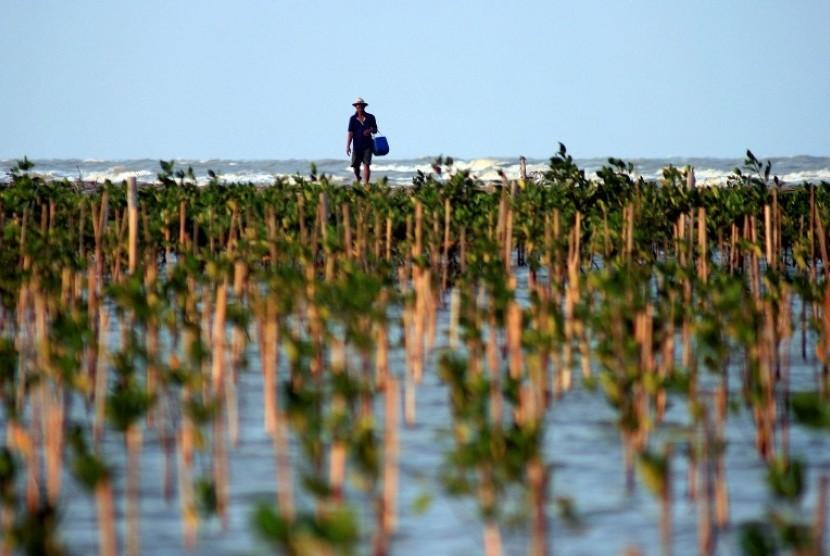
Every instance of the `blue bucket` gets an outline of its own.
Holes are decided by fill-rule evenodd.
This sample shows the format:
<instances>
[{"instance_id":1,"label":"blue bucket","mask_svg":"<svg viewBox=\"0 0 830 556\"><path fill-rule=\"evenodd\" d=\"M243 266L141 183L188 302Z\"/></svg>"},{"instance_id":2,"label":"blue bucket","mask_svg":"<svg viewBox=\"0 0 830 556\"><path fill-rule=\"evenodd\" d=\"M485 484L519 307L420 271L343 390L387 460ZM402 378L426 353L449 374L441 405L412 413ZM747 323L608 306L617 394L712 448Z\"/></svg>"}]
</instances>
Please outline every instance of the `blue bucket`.
<instances>
[{"instance_id":1,"label":"blue bucket","mask_svg":"<svg viewBox=\"0 0 830 556\"><path fill-rule=\"evenodd\" d=\"M373 150L373 154L377 156L383 156L389 153L389 145L386 137L381 135L374 136Z\"/></svg>"}]
</instances>

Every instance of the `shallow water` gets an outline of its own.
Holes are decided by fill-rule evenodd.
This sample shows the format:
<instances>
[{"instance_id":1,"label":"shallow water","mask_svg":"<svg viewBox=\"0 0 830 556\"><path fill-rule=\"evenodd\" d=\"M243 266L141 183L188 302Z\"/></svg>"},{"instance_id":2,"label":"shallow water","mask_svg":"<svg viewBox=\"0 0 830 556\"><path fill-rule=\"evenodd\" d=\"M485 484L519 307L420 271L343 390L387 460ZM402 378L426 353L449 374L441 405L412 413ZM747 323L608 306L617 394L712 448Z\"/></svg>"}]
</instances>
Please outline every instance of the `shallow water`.
<instances>
[{"instance_id":1,"label":"shallow water","mask_svg":"<svg viewBox=\"0 0 830 556\"><path fill-rule=\"evenodd\" d=\"M574 555L619 554L632 546L645 554L661 554L659 522L661 505L636 477L633 490L627 489L616 416L600 390L587 389L575 374L574 388L555 401L546 418L545 460L552 469L547 517L551 553ZM438 377L433 356L417 391L416 423L400 429L400 479L398 528L392 542L392 554L464 555L482 553L482 527L474 499L446 496L438 474L445 452L453 446L447 389ZM275 500L275 474L273 444L263 428L262 381L255 341L248 348L250 368L240 373L238 387L240 419L239 447L229 450L229 521L225 531L216 518L201 523L195 555L268 554L268 548L258 542L249 528L250 513L258 500ZM730 507L730 527L718 534L716 554L738 554L735 526L744 521L762 517L771 501L765 482L765 467L754 446L755 430L750 411L743 409L730 413L726 427L727 446L725 455ZM164 500L162 484L165 468L164 452L155 432L145 432L141 464L141 553L163 556L185 554L178 499ZM97 551L97 525L94 501L66 474L61 504L63 537L74 554L91 554ZM678 452L672 459L672 519L674 556L697 554L697 503L687 497L687 458ZM808 465L808 489L802 507L813 510L819 473L830 473L830 443L825 435L793 425L790 434L791 454L804 456ZM124 500L125 452L121 435L108 430L103 450L105 457L115 468L115 490L120 540L125 539ZM800 329L796 329L789 345L791 383L793 390L816 389L817 364L813 356L803 362L800 352ZM652 435L651 446L661 447L665 439L679 439L689 424L686 400L672 397L664 421ZM373 526L367 498L353 489L346 495L363 513L361 553L369 553ZM528 532L521 525L502 530L505 554L527 554ZM740 359L730 365L730 399L740 399ZM437 350L445 348L449 311L445 306L440 313ZM556 499L571 499L579 523L566 519L557 509ZM390 368L403 379L403 351L399 347L390 353ZM78 418L87 413L77 400L73 408ZM426 495L430 502L422 513L417 508ZM301 460L292 442L292 458L296 465ZM398 332L393 329L391 341L400 344ZM199 475L200 463L197 456L193 475ZM816 338L810 333L807 346L814 346ZM703 390L713 382L702 379Z\"/></svg>"}]
</instances>

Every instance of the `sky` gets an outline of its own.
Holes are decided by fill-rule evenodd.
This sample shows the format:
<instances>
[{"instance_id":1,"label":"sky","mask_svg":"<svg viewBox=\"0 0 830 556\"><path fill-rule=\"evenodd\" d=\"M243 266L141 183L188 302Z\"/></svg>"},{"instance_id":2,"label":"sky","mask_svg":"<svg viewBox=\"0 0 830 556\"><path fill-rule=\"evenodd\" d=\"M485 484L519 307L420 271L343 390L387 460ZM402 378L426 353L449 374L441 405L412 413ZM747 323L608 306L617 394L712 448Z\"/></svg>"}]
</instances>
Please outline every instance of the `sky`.
<instances>
[{"instance_id":1,"label":"sky","mask_svg":"<svg viewBox=\"0 0 830 556\"><path fill-rule=\"evenodd\" d=\"M748 147L760 156L830 155L830 2L826 0L581 0L441 0L354 2L339 0L0 0L0 158L167 158L316 159L345 158L346 128L355 96L365 97L396 158L447 155L464 158L495 156L549 157L562 141L576 157L615 156L626 158L684 156L741 157Z\"/></svg>"}]
</instances>

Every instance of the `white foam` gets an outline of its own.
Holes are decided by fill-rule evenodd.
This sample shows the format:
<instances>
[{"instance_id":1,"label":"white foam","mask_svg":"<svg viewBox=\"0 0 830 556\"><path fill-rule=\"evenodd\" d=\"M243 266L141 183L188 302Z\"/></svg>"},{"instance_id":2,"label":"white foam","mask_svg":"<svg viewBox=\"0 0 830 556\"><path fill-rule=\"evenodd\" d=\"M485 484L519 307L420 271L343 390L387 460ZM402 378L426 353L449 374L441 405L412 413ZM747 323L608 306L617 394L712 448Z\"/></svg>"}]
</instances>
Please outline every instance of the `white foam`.
<instances>
[{"instance_id":1,"label":"white foam","mask_svg":"<svg viewBox=\"0 0 830 556\"><path fill-rule=\"evenodd\" d=\"M372 163L372 170L375 172L395 172L413 174L417 173L419 171L427 173L432 171L432 166L429 164L422 164L410 165L395 163L384 164ZM351 171L351 166L346 166L343 171Z\"/></svg>"},{"instance_id":2,"label":"white foam","mask_svg":"<svg viewBox=\"0 0 830 556\"><path fill-rule=\"evenodd\" d=\"M135 161L127 163L119 161L100 161L88 158L85 162L98 165L95 170L79 168L76 160L60 161L50 161L34 169L33 174L42 176L47 179L66 179L74 181L79 178L94 182L109 180L118 183L130 177L134 177L143 182L155 182L157 169L155 160ZM278 178L305 175L306 171L287 172L293 165L278 161L215 161L229 173L222 173L216 168L221 183L253 183L259 185L271 184ZM489 182L499 181L501 171L511 180L518 179L521 167L515 159L475 158L471 159L455 159L450 172L466 171L474 178ZM386 176L391 184L409 185L418 171L428 174L434 173L432 164L427 157L415 160L376 159L372 168L375 179ZM796 166L783 164L779 176L782 182L793 185L809 182L830 181L830 167L824 159L817 165ZM733 171L734 166L721 165L715 160L712 164L704 162L695 172L697 183L702 186L726 184ZM352 180L352 168L335 161L325 161L329 171L325 172L332 181L349 184ZM636 168L645 180L661 180L663 169L660 165L670 163L666 161L647 161L643 164L648 169ZM533 179L548 171L548 163L538 160L526 165L527 173ZM596 171L603 162L598 160L580 163L588 180L597 180ZM206 172L211 160L199 160L204 165L197 176L197 183L201 185L209 183L210 178L201 172ZM0 171L0 182L10 182L10 175ZM280 164L279 169L283 172L277 172L274 164ZM636 171L631 174L636 179L640 174ZM438 179L448 179L446 173Z\"/></svg>"},{"instance_id":3,"label":"white foam","mask_svg":"<svg viewBox=\"0 0 830 556\"><path fill-rule=\"evenodd\" d=\"M117 183L125 180L134 176L139 181L154 181L155 174L147 170L134 171L110 169L105 171L86 173L82 173L83 181L104 182L107 180ZM147 180L148 176L152 180ZM68 178L73 176L64 176Z\"/></svg>"},{"instance_id":4,"label":"white foam","mask_svg":"<svg viewBox=\"0 0 830 556\"><path fill-rule=\"evenodd\" d=\"M501 164L498 160L486 158L474 159L470 161L458 160L454 161L454 167L460 170L468 170L472 173L477 174L495 170L501 167Z\"/></svg>"},{"instance_id":5,"label":"white foam","mask_svg":"<svg viewBox=\"0 0 830 556\"><path fill-rule=\"evenodd\" d=\"M785 182L790 183L800 183L808 181L811 182L826 181L830 181L830 169L826 168L824 169L796 172L785 174L779 178Z\"/></svg>"},{"instance_id":6,"label":"white foam","mask_svg":"<svg viewBox=\"0 0 830 556\"><path fill-rule=\"evenodd\" d=\"M542 164L539 163L535 164L526 164L526 172L528 176L532 176L535 174L544 174L550 167L546 164ZM502 168L503 171L508 179L519 179L522 167L518 164L512 164Z\"/></svg>"},{"instance_id":7,"label":"white foam","mask_svg":"<svg viewBox=\"0 0 830 556\"><path fill-rule=\"evenodd\" d=\"M278 177L291 177L287 174L261 173L252 173L240 172L238 173L227 173L223 174L217 173L217 178L219 182L234 183L243 183L268 184L273 183ZM212 179L208 176L201 176L197 178L198 185L206 185Z\"/></svg>"}]
</instances>

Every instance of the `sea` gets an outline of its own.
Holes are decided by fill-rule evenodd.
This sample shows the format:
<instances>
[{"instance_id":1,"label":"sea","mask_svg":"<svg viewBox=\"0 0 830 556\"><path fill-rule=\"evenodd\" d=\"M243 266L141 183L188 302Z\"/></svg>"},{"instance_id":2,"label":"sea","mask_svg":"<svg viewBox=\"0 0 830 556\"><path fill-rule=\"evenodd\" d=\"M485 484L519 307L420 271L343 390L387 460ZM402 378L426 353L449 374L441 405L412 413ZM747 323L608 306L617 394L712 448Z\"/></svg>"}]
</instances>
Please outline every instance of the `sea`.
<instances>
[{"instance_id":1,"label":"sea","mask_svg":"<svg viewBox=\"0 0 830 556\"><path fill-rule=\"evenodd\" d=\"M347 159L308 160L304 159L274 160L218 159L175 159L175 168L186 170L191 166L200 186L210 181L208 172L212 170L222 182L266 185L281 177L309 176L314 165L318 175L324 174L334 181L348 183L354 179ZM35 166L32 171L52 179L65 179L89 182L119 181L135 176L139 182L150 183L156 181L161 161L154 159L103 160L89 159L34 159ZM679 167L690 166L694 168L698 184L711 185L723 184L734 169L743 167L744 159L693 157L668 157L629 159L634 166L634 175L650 179L660 178L663 168L672 165ZM830 182L830 156L805 156L769 158L772 164L771 176L776 176L786 184ZM410 185L419 172L426 174L433 172L434 157L423 157L410 159L374 158L372 180L386 178L392 185ZM501 171L509 178L518 178L520 165L518 157L483 157L467 159L454 159L452 167L456 170L465 170L485 182L498 180ZM599 157L574 160L588 177L595 176L598 169L608 163L608 159ZM549 160L528 158L527 171L530 176L540 175L548 168ZM15 159L0 159L0 181L9 181L9 168L15 165Z\"/></svg>"}]
</instances>

